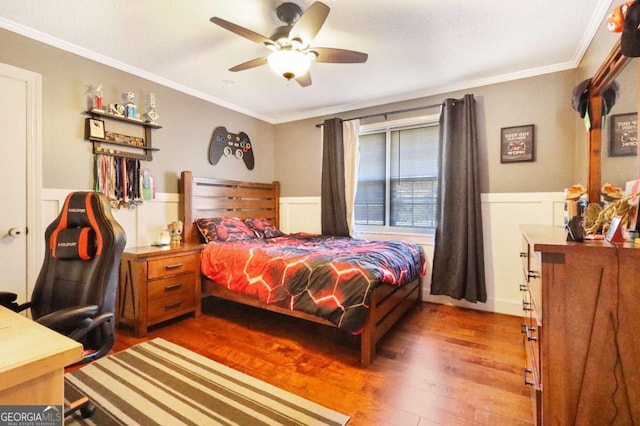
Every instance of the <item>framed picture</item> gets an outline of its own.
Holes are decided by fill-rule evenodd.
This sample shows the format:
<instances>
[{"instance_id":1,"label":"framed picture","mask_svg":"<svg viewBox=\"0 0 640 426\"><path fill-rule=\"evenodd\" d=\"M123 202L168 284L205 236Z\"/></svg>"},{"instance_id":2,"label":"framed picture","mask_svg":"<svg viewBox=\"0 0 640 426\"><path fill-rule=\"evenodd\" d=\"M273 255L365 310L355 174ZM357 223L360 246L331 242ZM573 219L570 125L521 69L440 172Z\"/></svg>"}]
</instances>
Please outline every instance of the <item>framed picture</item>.
<instances>
[{"instance_id":1,"label":"framed picture","mask_svg":"<svg viewBox=\"0 0 640 426\"><path fill-rule=\"evenodd\" d=\"M501 128L501 144L500 155L501 163L523 162L534 161L534 136L535 124L525 125Z\"/></svg>"},{"instance_id":2,"label":"framed picture","mask_svg":"<svg viewBox=\"0 0 640 426\"><path fill-rule=\"evenodd\" d=\"M97 119L91 118L87 118L87 139L98 139L105 140L105 130L104 121Z\"/></svg>"},{"instance_id":3,"label":"framed picture","mask_svg":"<svg viewBox=\"0 0 640 426\"><path fill-rule=\"evenodd\" d=\"M611 116L609 152L609 156L613 157L620 156L635 156L637 153L637 113L633 112L634 113L629 113L614 115Z\"/></svg>"}]
</instances>

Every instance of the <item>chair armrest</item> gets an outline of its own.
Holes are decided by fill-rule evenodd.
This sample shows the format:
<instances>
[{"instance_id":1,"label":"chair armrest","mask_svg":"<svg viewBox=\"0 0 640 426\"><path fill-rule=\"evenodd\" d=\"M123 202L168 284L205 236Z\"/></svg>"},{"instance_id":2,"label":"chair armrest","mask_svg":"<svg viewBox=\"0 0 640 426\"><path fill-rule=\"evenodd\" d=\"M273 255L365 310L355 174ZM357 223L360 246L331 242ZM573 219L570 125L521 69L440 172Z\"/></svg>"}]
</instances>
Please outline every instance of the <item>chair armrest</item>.
<instances>
[{"instance_id":1,"label":"chair armrest","mask_svg":"<svg viewBox=\"0 0 640 426\"><path fill-rule=\"evenodd\" d=\"M0 291L0 305L12 310L15 312L20 312L31 307L31 302L26 302L23 304L19 304L15 301L17 298L17 294L9 292Z\"/></svg>"},{"instance_id":2,"label":"chair armrest","mask_svg":"<svg viewBox=\"0 0 640 426\"><path fill-rule=\"evenodd\" d=\"M87 319L91 320L98 312L99 307L96 305L85 305L87 306L72 307L52 312L37 319L37 322L47 327L58 331L67 329L77 328L81 328L86 326L85 322Z\"/></svg>"},{"instance_id":3,"label":"chair armrest","mask_svg":"<svg viewBox=\"0 0 640 426\"><path fill-rule=\"evenodd\" d=\"M84 324L82 328L77 329L68 335L69 338L76 340L78 340L88 333L90 331L106 322L111 321L114 317L113 313L108 312L101 314L96 317L91 319L91 323L87 324Z\"/></svg>"},{"instance_id":4,"label":"chair armrest","mask_svg":"<svg viewBox=\"0 0 640 426\"><path fill-rule=\"evenodd\" d=\"M0 291L0 304L3 305L14 302L17 298L17 294L9 292Z\"/></svg>"}]
</instances>

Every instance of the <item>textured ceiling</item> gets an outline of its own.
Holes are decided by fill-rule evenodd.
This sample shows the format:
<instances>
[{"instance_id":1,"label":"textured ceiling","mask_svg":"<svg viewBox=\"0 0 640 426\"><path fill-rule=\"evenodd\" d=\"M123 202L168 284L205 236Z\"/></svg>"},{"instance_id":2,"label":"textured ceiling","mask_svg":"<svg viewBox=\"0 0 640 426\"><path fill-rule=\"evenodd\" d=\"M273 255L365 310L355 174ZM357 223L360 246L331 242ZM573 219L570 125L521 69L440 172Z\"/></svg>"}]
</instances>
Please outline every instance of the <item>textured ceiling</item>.
<instances>
[{"instance_id":1,"label":"textured ceiling","mask_svg":"<svg viewBox=\"0 0 640 426\"><path fill-rule=\"evenodd\" d=\"M366 52L370 56L365 64L339 64L313 63L310 70L313 84L305 89L276 75L266 66L234 73L227 68L269 53L267 49L211 23L208 19L217 16L268 37L274 28L282 24L275 15L275 8L282 1L266 0L63 0L0 0L0 27L16 32L127 71L269 122L276 123L398 101L573 68L577 65L612 2L608 0L490 0L323 0L332 9L325 23L313 42L312 46L333 47ZM312 4L313 0L298 0L303 10Z\"/></svg>"}]
</instances>

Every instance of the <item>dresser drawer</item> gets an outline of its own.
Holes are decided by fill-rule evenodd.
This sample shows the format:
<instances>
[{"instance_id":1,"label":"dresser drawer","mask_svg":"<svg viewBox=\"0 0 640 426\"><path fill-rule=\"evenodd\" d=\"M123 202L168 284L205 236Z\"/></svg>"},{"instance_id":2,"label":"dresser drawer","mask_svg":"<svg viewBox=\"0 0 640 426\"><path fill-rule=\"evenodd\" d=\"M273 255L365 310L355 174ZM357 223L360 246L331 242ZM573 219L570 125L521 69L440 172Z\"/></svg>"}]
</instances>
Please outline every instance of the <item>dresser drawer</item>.
<instances>
[{"instance_id":1,"label":"dresser drawer","mask_svg":"<svg viewBox=\"0 0 640 426\"><path fill-rule=\"evenodd\" d=\"M541 365L540 352L540 345L542 328L537 321L534 311L530 311L523 317L523 321L521 325L521 331L523 335L523 339L524 345L527 351L527 358L529 367L539 373ZM536 382L540 383L540 378L538 378Z\"/></svg>"},{"instance_id":2,"label":"dresser drawer","mask_svg":"<svg viewBox=\"0 0 640 426\"><path fill-rule=\"evenodd\" d=\"M533 251L533 246L530 246L529 259L528 284L528 288L530 295L530 299L534 308L533 312L538 324L542 325L542 275L542 271L539 254Z\"/></svg>"},{"instance_id":3,"label":"dresser drawer","mask_svg":"<svg viewBox=\"0 0 640 426\"><path fill-rule=\"evenodd\" d=\"M535 357L535 352L534 347L536 346L535 342L529 342L525 345L526 351L526 375L525 380L526 384L536 389L541 389L541 381L540 370Z\"/></svg>"},{"instance_id":4,"label":"dresser drawer","mask_svg":"<svg viewBox=\"0 0 640 426\"><path fill-rule=\"evenodd\" d=\"M526 368L523 370L524 382L529 388L531 396L532 407L533 417L534 415L533 424L536 425L542 425L542 397L543 387L541 381L541 369L536 366L536 362L533 357L533 345L529 344L525 344L526 354Z\"/></svg>"},{"instance_id":5,"label":"dresser drawer","mask_svg":"<svg viewBox=\"0 0 640 426\"><path fill-rule=\"evenodd\" d=\"M530 262L529 258L531 254L529 243L523 235L522 239L521 250L519 255L521 259L522 268L526 281L527 273L530 267Z\"/></svg>"},{"instance_id":6,"label":"dresser drawer","mask_svg":"<svg viewBox=\"0 0 640 426\"><path fill-rule=\"evenodd\" d=\"M148 287L148 300L154 300L176 294L183 294L187 297L193 297L195 290L195 277L193 272L191 273L187 273L149 282Z\"/></svg>"},{"instance_id":7,"label":"dresser drawer","mask_svg":"<svg viewBox=\"0 0 640 426\"><path fill-rule=\"evenodd\" d=\"M147 275L148 279L155 279L192 271L196 271L199 266L197 263L198 256L190 255L186 255L182 256L175 256L168 258L147 261L148 267Z\"/></svg>"},{"instance_id":8,"label":"dresser drawer","mask_svg":"<svg viewBox=\"0 0 640 426\"><path fill-rule=\"evenodd\" d=\"M172 318L183 313L193 311L195 304L195 299L192 292L189 296L183 293L176 293L155 300L149 301L148 310L148 320L150 324L156 323L165 319Z\"/></svg>"}]
</instances>

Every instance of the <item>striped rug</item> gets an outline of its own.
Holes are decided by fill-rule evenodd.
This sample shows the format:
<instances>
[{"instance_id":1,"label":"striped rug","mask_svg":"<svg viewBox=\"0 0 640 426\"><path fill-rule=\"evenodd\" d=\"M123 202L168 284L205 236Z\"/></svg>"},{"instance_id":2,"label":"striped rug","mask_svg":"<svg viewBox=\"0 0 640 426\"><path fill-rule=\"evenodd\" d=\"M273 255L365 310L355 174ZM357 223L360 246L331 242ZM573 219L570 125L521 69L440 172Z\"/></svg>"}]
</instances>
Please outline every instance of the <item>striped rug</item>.
<instances>
[{"instance_id":1,"label":"striped rug","mask_svg":"<svg viewBox=\"0 0 640 426\"><path fill-rule=\"evenodd\" d=\"M80 369L65 375L65 397L73 401L78 394L87 395L99 409L91 418L85 420L76 414L64 424L128 425L346 425L349 417L239 372L160 338L157 338L96 361Z\"/></svg>"}]
</instances>

